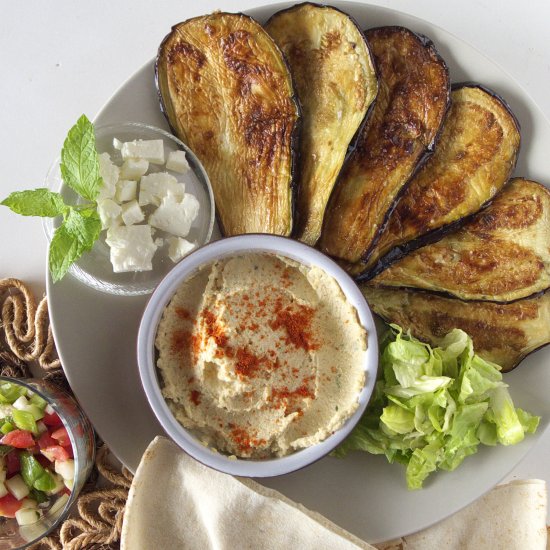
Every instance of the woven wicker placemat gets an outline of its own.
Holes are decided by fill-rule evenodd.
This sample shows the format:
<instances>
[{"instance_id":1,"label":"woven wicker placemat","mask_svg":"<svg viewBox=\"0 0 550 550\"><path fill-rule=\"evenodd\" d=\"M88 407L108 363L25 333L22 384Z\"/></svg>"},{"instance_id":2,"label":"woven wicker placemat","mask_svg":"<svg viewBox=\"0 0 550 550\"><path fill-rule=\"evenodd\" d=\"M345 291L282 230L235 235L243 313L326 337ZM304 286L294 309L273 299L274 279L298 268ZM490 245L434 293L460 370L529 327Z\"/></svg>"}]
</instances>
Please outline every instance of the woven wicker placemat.
<instances>
[{"instance_id":1,"label":"woven wicker placemat","mask_svg":"<svg viewBox=\"0 0 550 550\"><path fill-rule=\"evenodd\" d=\"M38 303L29 287L18 279L8 278L0 280L0 374L16 378L43 377L72 393L64 374L57 354L49 321L47 300L45 296ZM128 470L116 466L106 446L96 437L98 449L94 469L68 519L53 533L32 546L33 549L74 550L86 549L103 550L120 548L120 536L124 510L132 477Z\"/></svg>"}]
</instances>

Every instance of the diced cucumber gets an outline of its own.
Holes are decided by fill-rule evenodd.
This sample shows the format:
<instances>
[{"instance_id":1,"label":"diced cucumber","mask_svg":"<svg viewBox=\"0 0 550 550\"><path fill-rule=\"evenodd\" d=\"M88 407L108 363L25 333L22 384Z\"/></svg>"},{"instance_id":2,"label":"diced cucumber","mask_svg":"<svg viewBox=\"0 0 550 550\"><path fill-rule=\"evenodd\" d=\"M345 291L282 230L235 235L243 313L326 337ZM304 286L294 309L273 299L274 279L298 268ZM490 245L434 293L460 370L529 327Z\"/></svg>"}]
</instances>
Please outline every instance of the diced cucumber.
<instances>
[{"instance_id":1,"label":"diced cucumber","mask_svg":"<svg viewBox=\"0 0 550 550\"><path fill-rule=\"evenodd\" d=\"M21 396L25 396L26 390L23 386L8 382L4 382L6 383L0 384L0 402L12 404Z\"/></svg>"},{"instance_id":2,"label":"diced cucumber","mask_svg":"<svg viewBox=\"0 0 550 550\"><path fill-rule=\"evenodd\" d=\"M44 492L49 495L54 495L58 493L62 490L64 489L65 485L61 476L57 474L51 474L53 479L55 483L55 486L50 490Z\"/></svg>"},{"instance_id":3,"label":"diced cucumber","mask_svg":"<svg viewBox=\"0 0 550 550\"><path fill-rule=\"evenodd\" d=\"M39 433L38 432L36 422L34 417L31 413L25 410L17 409L13 411L13 420L18 429L30 431L35 434Z\"/></svg>"},{"instance_id":4,"label":"diced cucumber","mask_svg":"<svg viewBox=\"0 0 550 550\"><path fill-rule=\"evenodd\" d=\"M29 406L29 402L25 396L21 395L17 400L13 402L13 406L15 409L24 410Z\"/></svg>"},{"instance_id":5,"label":"diced cucumber","mask_svg":"<svg viewBox=\"0 0 550 550\"><path fill-rule=\"evenodd\" d=\"M15 427L11 422L6 421L1 425L0 430L4 435L5 435L16 428Z\"/></svg>"},{"instance_id":6,"label":"diced cucumber","mask_svg":"<svg viewBox=\"0 0 550 550\"><path fill-rule=\"evenodd\" d=\"M42 409L36 405L30 403L28 407L24 409L24 411L29 412L33 417L36 422L44 417L44 413Z\"/></svg>"},{"instance_id":7,"label":"diced cucumber","mask_svg":"<svg viewBox=\"0 0 550 550\"><path fill-rule=\"evenodd\" d=\"M0 499L8 494L8 490L5 485L3 481L1 484L0 482Z\"/></svg>"},{"instance_id":8,"label":"diced cucumber","mask_svg":"<svg viewBox=\"0 0 550 550\"><path fill-rule=\"evenodd\" d=\"M20 474L17 474L4 482L8 490L16 499L20 500L24 498L29 495L30 491L29 487L27 486Z\"/></svg>"},{"instance_id":9,"label":"diced cucumber","mask_svg":"<svg viewBox=\"0 0 550 550\"><path fill-rule=\"evenodd\" d=\"M40 519L40 513L36 509L30 508L21 508L15 513L15 517L17 522L20 526L29 525L34 523Z\"/></svg>"},{"instance_id":10,"label":"diced cucumber","mask_svg":"<svg viewBox=\"0 0 550 550\"><path fill-rule=\"evenodd\" d=\"M31 397L30 398L30 403L37 406L42 410L46 409L47 403L42 397L41 397L37 394L33 393Z\"/></svg>"},{"instance_id":11,"label":"diced cucumber","mask_svg":"<svg viewBox=\"0 0 550 550\"><path fill-rule=\"evenodd\" d=\"M13 410L13 406L9 404L4 404L0 405L0 419L3 419L11 416Z\"/></svg>"},{"instance_id":12,"label":"diced cucumber","mask_svg":"<svg viewBox=\"0 0 550 550\"><path fill-rule=\"evenodd\" d=\"M75 468L73 459L69 459L62 461L56 460L54 469L56 473L60 474L64 480L70 480L74 479Z\"/></svg>"},{"instance_id":13,"label":"diced cucumber","mask_svg":"<svg viewBox=\"0 0 550 550\"><path fill-rule=\"evenodd\" d=\"M0 482L2 483L5 481L6 477L6 472L5 465L2 465L2 469L0 469Z\"/></svg>"},{"instance_id":14,"label":"diced cucumber","mask_svg":"<svg viewBox=\"0 0 550 550\"><path fill-rule=\"evenodd\" d=\"M37 501L31 498L24 498L21 502L21 508L37 508Z\"/></svg>"}]
</instances>

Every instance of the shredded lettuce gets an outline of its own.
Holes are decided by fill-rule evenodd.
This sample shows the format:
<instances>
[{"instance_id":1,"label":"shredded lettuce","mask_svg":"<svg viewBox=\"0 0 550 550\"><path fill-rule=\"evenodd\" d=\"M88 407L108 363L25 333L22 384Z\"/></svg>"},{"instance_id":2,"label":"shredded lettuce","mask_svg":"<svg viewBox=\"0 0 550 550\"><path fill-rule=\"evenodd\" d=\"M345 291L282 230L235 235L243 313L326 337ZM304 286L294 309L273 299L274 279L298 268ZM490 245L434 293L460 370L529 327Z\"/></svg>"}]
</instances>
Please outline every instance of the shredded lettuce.
<instances>
[{"instance_id":1,"label":"shredded lettuce","mask_svg":"<svg viewBox=\"0 0 550 550\"><path fill-rule=\"evenodd\" d=\"M390 463L397 462L406 465L406 478L409 489L420 489L429 474L439 469L451 471L458 467L466 457L476 452L480 443L484 445L513 445L523 440L525 433L534 433L541 418L514 406L498 365L485 360L475 354L472 340L463 330L455 329L445 336L440 347L434 348L416 339L396 325L390 325L389 332L382 337L379 376L367 410L352 433L334 452L335 456L342 457L352 450L360 450L375 454L384 454Z\"/></svg>"}]
</instances>

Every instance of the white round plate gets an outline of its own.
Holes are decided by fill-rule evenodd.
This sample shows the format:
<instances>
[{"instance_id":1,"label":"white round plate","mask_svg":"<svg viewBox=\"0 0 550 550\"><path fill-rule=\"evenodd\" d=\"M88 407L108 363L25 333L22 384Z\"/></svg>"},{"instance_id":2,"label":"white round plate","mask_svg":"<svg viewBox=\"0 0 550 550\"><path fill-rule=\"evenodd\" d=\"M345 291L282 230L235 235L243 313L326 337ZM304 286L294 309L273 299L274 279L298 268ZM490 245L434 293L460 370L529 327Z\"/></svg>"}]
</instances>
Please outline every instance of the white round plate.
<instances>
[{"instance_id":1,"label":"white round plate","mask_svg":"<svg viewBox=\"0 0 550 550\"><path fill-rule=\"evenodd\" d=\"M531 355L514 371L505 376L517 405L543 417L537 434L512 447L483 448L452 473L442 472L430 477L423 490L411 492L406 489L403 466L386 464L385 457L356 453L342 460L329 457L301 471L262 482L323 515L366 541L375 542L402 536L426 527L448 516L479 497L502 479L527 453L541 436L550 421L550 368L550 346ZM121 461L131 469L135 469L147 444L162 430L150 409L140 383L136 359L136 335L146 299L142 297L122 297L106 295L88 288L70 276L54 286L49 278L47 284L54 335L66 374L74 391L99 433ZM385 25L402 25L430 37L449 66L452 82L476 81L491 87L508 101L522 125L522 145L516 174L543 182L550 172L550 124L524 90L501 69L475 49L443 30L419 19L389 9L354 3L334 2L336 6L351 14L363 28ZM149 62L119 89L104 107L97 120L101 124L125 121L136 121L166 128L166 123L159 109L154 80L153 62ZM248 12L261 21L265 21L269 15L292 4L286 3L259 8Z\"/></svg>"}]
</instances>

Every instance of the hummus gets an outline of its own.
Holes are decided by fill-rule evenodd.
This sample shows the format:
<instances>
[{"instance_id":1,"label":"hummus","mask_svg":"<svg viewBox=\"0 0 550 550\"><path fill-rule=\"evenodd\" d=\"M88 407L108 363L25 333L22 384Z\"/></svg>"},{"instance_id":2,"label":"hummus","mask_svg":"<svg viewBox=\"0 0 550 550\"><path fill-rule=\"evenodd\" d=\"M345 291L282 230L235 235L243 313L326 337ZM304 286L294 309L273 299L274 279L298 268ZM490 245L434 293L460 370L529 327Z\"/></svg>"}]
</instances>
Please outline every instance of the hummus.
<instances>
[{"instance_id":1,"label":"hummus","mask_svg":"<svg viewBox=\"0 0 550 550\"><path fill-rule=\"evenodd\" d=\"M162 393L176 419L208 446L239 457L260 458L286 455L324 440L342 425L358 407L358 396L365 382L364 359L368 335L359 321L354 307L349 303L335 279L319 268L305 266L286 258L266 253L249 253L215 262L204 267L181 285L165 311L157 332L158 366L162 380Z\"/></svg>"}]
</instances>

